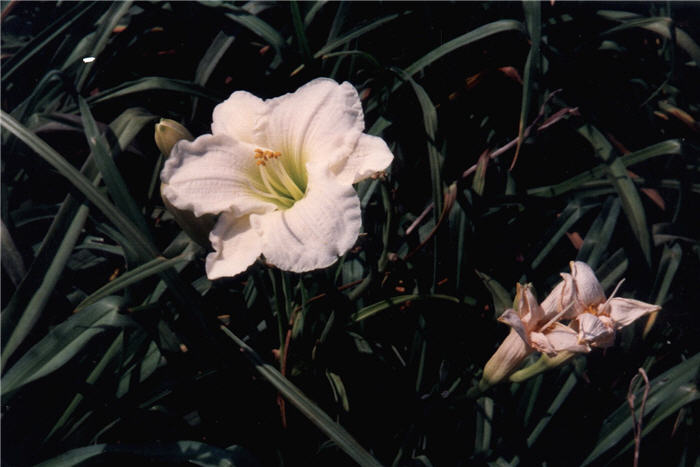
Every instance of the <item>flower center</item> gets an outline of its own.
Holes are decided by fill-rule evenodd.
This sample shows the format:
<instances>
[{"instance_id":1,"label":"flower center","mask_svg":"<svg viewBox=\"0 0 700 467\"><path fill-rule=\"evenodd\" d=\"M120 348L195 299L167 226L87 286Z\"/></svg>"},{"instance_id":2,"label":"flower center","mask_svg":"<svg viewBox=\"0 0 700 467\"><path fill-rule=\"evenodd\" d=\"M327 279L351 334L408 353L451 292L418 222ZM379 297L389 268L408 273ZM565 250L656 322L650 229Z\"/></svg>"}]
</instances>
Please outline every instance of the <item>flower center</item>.
<instances>
[{"instance_id":1,"label":"flower center","mask_svg":"<svg viewBox=\"0 0 700 467\"><path fill-rule=\"evenodd\" d=\"M303 198L307 187L307 175L305 171L299 171L288 158L283 158L280 152L256 148L254 152L254 158L260 174L260 182L251 187L258 195L275 204L281 209L287 209L293 206L295 202Z\"/></svg>"}]
</instances>

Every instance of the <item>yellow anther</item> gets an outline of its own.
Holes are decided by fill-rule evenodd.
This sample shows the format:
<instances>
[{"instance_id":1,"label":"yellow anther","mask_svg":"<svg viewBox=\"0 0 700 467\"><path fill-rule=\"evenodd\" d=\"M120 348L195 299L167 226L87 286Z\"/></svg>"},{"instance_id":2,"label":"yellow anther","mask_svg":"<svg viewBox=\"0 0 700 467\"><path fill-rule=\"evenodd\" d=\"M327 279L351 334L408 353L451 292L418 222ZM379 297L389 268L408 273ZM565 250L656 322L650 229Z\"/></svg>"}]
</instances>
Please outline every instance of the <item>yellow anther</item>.
<instances>
[{"instance_id":1,"label":"yellow anther","mask_svg":"<svg viewBox=\"0 0 700 467\"><path fill-rule=\"evenodd\" d=\"M257 161L256 159L256 165L263 166L265 166L265 161L263 160L258 159Z\"/></svg>"}]
</instances>

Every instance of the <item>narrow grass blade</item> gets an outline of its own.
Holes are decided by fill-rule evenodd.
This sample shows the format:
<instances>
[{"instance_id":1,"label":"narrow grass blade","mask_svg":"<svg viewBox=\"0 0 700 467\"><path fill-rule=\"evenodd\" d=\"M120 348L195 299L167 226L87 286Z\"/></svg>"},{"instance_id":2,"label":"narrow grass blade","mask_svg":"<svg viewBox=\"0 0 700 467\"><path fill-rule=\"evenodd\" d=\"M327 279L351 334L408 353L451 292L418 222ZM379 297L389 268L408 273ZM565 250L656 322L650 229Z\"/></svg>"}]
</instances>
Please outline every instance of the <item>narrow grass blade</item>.
<instances>
[{"instance_id":1,"label":"narrow grass blade","mask_svg":"<svg viewBox=\"0 0 700 467\"><path fill-rule=\"evenodd\" d=\"M497 281L486 274L477 270L476 273L490 293L492 297L494 305L494 316L497 317L501 315L505 310L513 307L513 298L509 292Z\"/></svg>"},{"instance_id":2,"label":"narrow grass blade","mask_svg":"<svg viewBox=\"0 0 700 467\"><path fill-rule=\"evenodd\" d=\"M327 4L327 0L321 0L312 4L309 9L307 13L304 17L304 24L307 28L312 22L318 12Z\"/></svg>"},{"instance_id":3,"label":"narrow grass blade","mask_svg":"<svg viewBox=\"0 0 700 467\"><path fill-rule=\"evenodd\" d=\"M626 255L624 248L620 248L607 258L600 267L595 270L595 274L599 279L603 290L611 290L622 278L629 266L629 260Z\"/></svg>"},{"instance_id":4,"label":"narrow grass blade","mask_svg":"<svg viewBox=\"0 0 700 467\"><path fill-rule=\"evenodd\" d=\"M219 467L223 466L234 467L244 467L255 465L250 454L245 450L237 446L224 449L195 441L179 441L175 442L160 442L152 444L100 444L73 449L41 463L39 467L67 467L85 463L98 464L116 462L122 464L126 461L137 465L147 463L157 463L163 465L184 465L189 463L204 467Z\"/></svg>"},{"instance_id":5,"label":"narrow grass blade","mask_svg":"<svg viewBox=\"0 0 700 467\"><path fill-rule=\"evenodd\" d=\"M624 164L620 158L612 156L612 146L599 130L591 125L586 125L578 129L580 133L589 140L597 155L607 163L609 178L619 195L623 209L634 234L641 248L647 263L651 265L651 238L646 221L646 216L639 193L634 183L628 175Z\"/></svg>"},{"instance_id":6,"label":"narrow grass blade","mask_svg":"<svg viewBox=\"0 0 700 467\"><path fill-rule=\"evenodd\" d=\"M2 253L1 257L3 270L9 277L15 287L18 285L27 272L22 257L13 240L9 230L6 226L4 221L0 221L0 246Z\"/></svg>"},{"instance_id":7,"label":"narrow grass blade","mask_svg":"<svg viewBox=\"0 0 700 467\"><path fill-rule=\"evenodd\" d=\"M200 61L195 72L194 83L201 86L205 85L221 59L229 48L235 42L235 36L229 34L223 31L219 31Z\"/></svg>"},{"instance_id":8,"label":"narrow grass blade","mask_svg":"<svg viewBox=\"0 0 700 467\"><path fill-rule=\"evenodd\" d=\"M312 58L304 23L302 19L299 4L297 1L291 1L289 4L291 11L292 20L296 39L299 50L305 64L310 63Z\"/></svg>"},{"instance_id":9,"label":"narrow grass blade","mask_svg":"<svg viewBox=\"0 0 700 467\"><path fill-rule=\"evenodd\" d=\"M88 207L83 205L77 211L59 244L57 249L51 252L53 257L38 287L24 309L21 315L9 332L9 336L3 339L4 343L1 360L3 369L10 358L38 322L50 298L81 233L89 212ZM11 302L3 314L15 307L19 306L19 302ZM4 321L8 318L3 315L3 329L7 326Z\"/></svg>"},{"instance_id":10,"label":"narrow grass blade","mask_svg":"<svg viewBox=\"0 0 700 467\"><path fill-rule=\"evenodd\" d=\"M228 11L225 16L249 30L260 37L273 47L273 48L279 55L285 47L285 40L273 27L261 19L238 7L230 5L224 5L224 8Z\"/></svg>"},{"instance_id":11,"label":"narrow grass blade","mask_svg":"<svg viewBox=\"0 0 700 467\"><path fill-rule=\"evenodd\" d=\"M488 397L481 397L476 402L478 408L476 415L476 431L474 445L474 450L475 454L482 454L488 451L491 443L492 425L494 410L494 402L492 398Z\"/></svg>"},{"instance_id":12,"label":"narrow grass blade","mask_svg":"<svg viewBox=\"0 0 700 467\"><path fill-rule=\"evenodd\" d=\"M698 353L655 378L650 383L651 388L649 392L646 404L646 414L651 413L658 407L664 404L666 408L655 421L658 423L684 405L698 399L698 390L694 383L700 367L700 353ZM624 401L603 423L598 441L592 451L581 465L588 465L622 441L631 439L631 432L633 428L633 421L628 404ZM639 401L642 395L643 387L636 392L635 396ZM650 431L654 426L648 425L646 432Z\"/></svg>"},{"instance_id":13,"label":"narrow grass blade","mask_svg":"<svg viewBox=\"0 0 700 467\"><path fill-rule=\"evenodd\" d=\"M654 303L658 305L663 305L670 288L672 282L679 268L682 257L682 249L679 243L672 246L665 245L659 264L657 275L653 289L654 291L651 296L654 297ZM657 318L659 311L651 313L647 319L643 334L645 337L650 332Z\"/></svg>"},{"instance_id":14,"label":"narrow grass blade","mask_svg":"<svg viewBox=\"0 0 700 467\"><path fill-rule=\"evenodd\" d=\"M115 28L121 19L128 11L134 2L130 0L113 3L108 10L98 21L99 26L95 34L94 41L91 45L90 49L80 53L85 57L90 56L98 59L108 42ZM90 61L83 66L79 73L76 84L76 88L79 92L83 90L83 87L89 76L96 61Z\"/></svg>"},{"instance_id":15,"label":"narrow grass blade","mask_svg":"<svg viewBox=\"0 0 700 467\"><path fill-rule=\"evenodd\" d=\"M459 299L451 296L438 294L428 294L424 295L412 294L410 295L402 295L386 299L363 308L351 316L351 319L356 322L366 319L392 307L408 302L429 301L440 301L456 303L460 303Z\"/></svg>"},{"instance_id":16,"label":"narrow grass blade","mask_svg":"<svg viewBox=\"0 0 700 467\"><path fill-rule=\"evenodd\" d=\"M335 57L352 56L356 56L364 59L372 65L376 69L381 68L381 64L375 57L368 53L363 51L357 50L345 50L347 51L334 52L322 55L322 59L324 60Z\"/></svg>"},{"instance_id":17,"label":"narrow grass blade","mask_svg":"<svg viewBox=\"0 0 700 467\"><path fill-rule=\"evenodd\" d=\"M119 313L122 303L121 298L111 297L94 304L83 311L70 317L65 321L54 328L46 336L23 355L7 372L2 379L2 392L3 398L8 397L21 387L53 372L75 357L94 337L106 331L110 328L119 328L134 324L129 318Z\"/></svg>"},{"instance_id":18,"label":"narrow grass blade","mask_svg":"<svg viewBox=\"0 0 700 467\"><path fill-rule=\"evenodd\" d=\"M16 136L56 169L59 173L65 177L117 226L135 247L146 256L157 256L157 251L136 225L111 203L78 171L52 148L46 143L28 130L13 118L0 110L0 125Z\"/></svg>"},{"instance_id":19,"label":"narrow grass blade","mask_svg":"<svg viewBox=\"0 0 700 467\"><path fill-rule=\"evenodd\" d=\"M554 224L544 236L548 240L531 263L531 268L536 269L547 256L566 233L585 213L593 207L592 205L582 205L578 199L573 199L567 206L561 214L556 220Z\"/></svg>"},{"instance_id":20,"label":"narrow grass blade","mask_svg":"<svg viewBox=\"0 0 700 467\"><path fill-rule=\"evenodd\" d=\"M597 14L608 19L622 22L622 24L601 33L601 36L609 35L626 29L639 27L656 33L669 40L674 36L679 47L686 51L691 58L695 62L696 67L700 67L700 46L694 41L690 35L676 26L672 36L671 26L674 21L668 17L655 17L645 18L633 13L618 11L600 10Z\"/></svg>"},{"instance_id":21,"label":"narrow grass blade","mask_svg":"<svg viewBox=\"0 0 700 467\"><path fill-rule=\"evenodd\" d=\"M526 30L524 26L521 22L513 20L499 20L479 27L452 40L434 49L416 61L405 69L406 74L411 76L420 71L442 57L457 49L495 34L508 31L514 31L526 34Z\"/></svg>"},{"instance_id":22,"label":"narrow grass blade","mask_svg":"<svg viewBox=\"0 0 700 467\"><path fill-rule=\"evenodd\" d=\"M313 55L313 58L317 59L327 54L332 51L341 47L369 32L399 17L399 14L393 14L378 19L366 25L354 29L348 33L337 39L330 41L320 49Z\"/></svg>"},{"instance_id":23,"label":"narrow grass blade","mask_svg":"<svg viewBox=\"0 0 700 467\"><path fill-rule=\"evenodd\" d=\"M436 138L438 125L436 108L425 89L413 80L410 75L402 70L394 68L394 71L403 79L407 80L411 85L418 100L423 116L424 126L427 137L427 145L430 169L433 203L434 208L433 213L436 226L443 206L443 188L441 178L441 156L436 146Z\"/></svg>"},{"instance_id":24,"label":"narrow grass blade","mask_svg":"<svg viewBox=\"0 0 700 467\"><path fill-rule=\"evenodd\" d=\"M112 151L104 136L100 132L85 99L78 97L79 105L84 124L85 132L92 155L110 194L115 203L143 233L147 237L151 237L148 227L141 213L113 159ZM119 151L118 146L115 152Z\"/></svg>"},{"instance_id":25,"label":"narrow grass blade","mask_svg":"<svg viewBox=\"0 0 700 467\"><path fill-rule=\"evenodd\" d=\"M542 417L528 437L527 440L527 446L530 447L535 443L539 436L546 427L556 413L561 407L568 397L578 381L575 371L572 371L543 417Z\"/></svg>"},{"instance_id":26,"label":"narrow grass blade","mask_svg":"<svg viewBox=\"0 0 700 467\"><path fill-rule=\"evenodd\" d=\"M245 357L249 359L257 371L306 417L332 440L356 462L363 466L382 466L379 462L370 454L341 426L335 422L312 401L287 379L283 376L272 366L264 362L256 352L228 329L222 325L222 330L241 350Z\"/></svg>"},{"instance_id":27,"label":"narrow grass blade","mask_svg":"<svg viewBox=\"0 0 700 467\"><path fill-rule=\"evenodd\" d=\"M529 116L533 98L535 85L539 77L539 73L542 58L540 53L541 31L541 3L537 1L523 1L523 5L527 27L530 36L531 46L526 62L524 70L522 92L521 107L518 130L518 137L515 154L511 163L510 170L514 168L523 142L525 130Z\"/></svg>"},{"instance_id":28,"label":"narrow grass blade","mask_svg":"<svg viewBox=\"0 0 700 467\"><path fill-rule=\"evenodd\" d=\"M615 228L620 211L620 202L618 197L608 197L605 202L598 216L586 234L583 244L577 256L577 260L587 263L591 268L595 269L607 248Z\"/></svg>"},{"instance_id":29,"label":"narrow grass blade","mask_svg":"<svg viewBox=\"0 0 700 467\"><path fill-rule=\"evenodd\" d=\"M536 196L554 197L559 196L580 186L587 182L601 178L605 175L607 169L605 164L601 164L593 168L556 185L536 188L528 190L527 195ZM681 154L682 150L681 142L675 139L671 139L625 155L620 158L623 164L627 167L644 161L654 157L665 155Z\"/></svg>"},{"instance_id":30,"label":"narrow grass blade","mask_svg":"<svg viewBox=\"0 0 700 467\"><path fill-rule=\"evenodd\" d=\"M135 107L125 110L115 119L108 125L111 130L116 136L119 147L123 152L143 128L148 124L157 120L158 117L141 108Z\"/></svg>"},{"instance_id":31,"label":"narrow grass blade","mask_svg":"<svg viewBox=\"0 0 700 467\"><path fill-rule=\"evenodd\" d=\"M207 99L213 102L219 102L222 100L220 96L213 95L204 88L188 81L174 79L162 77L147 77L136 80L126 82L109 89L107 89L86 99L90 105L106 102L117 98L137 93L149 91L156 91L160 92L165 91L177 92ZM70 107L69 111L74 109Z\"/></svg>"},{"instance_id":32,"label":"narrow grass blade","mask_svg":"<svg viewBox=\"0 0 700 467\"><path fill-rule=\"evenodd\" d=\"M87 297L76 307L75 313L105 297L113 294L129 286L184 262L188 262L192 260L194 256L193 252L188 252L173 258L169 259L162 257L158 257L127 272L102 287Z\"/></svg>"},{"instance_id":33,"label":"narrow grass blade","mask_svg":"<svg viewBox=\"0 0 700 467\"><path fill-rule=\"evenodd\" d=\"M85 381L87 387L94 386L108 365L117 355L124 343L124 338L125 332L121 331L112 342L109 347L105 350L100 359L88 376ZM59 430L63 427L79 406L85 396L82 392L78 392L73 398L66 409L53 426L46 437L45 441L49 439Z\"/></svg>"}]
</instances>

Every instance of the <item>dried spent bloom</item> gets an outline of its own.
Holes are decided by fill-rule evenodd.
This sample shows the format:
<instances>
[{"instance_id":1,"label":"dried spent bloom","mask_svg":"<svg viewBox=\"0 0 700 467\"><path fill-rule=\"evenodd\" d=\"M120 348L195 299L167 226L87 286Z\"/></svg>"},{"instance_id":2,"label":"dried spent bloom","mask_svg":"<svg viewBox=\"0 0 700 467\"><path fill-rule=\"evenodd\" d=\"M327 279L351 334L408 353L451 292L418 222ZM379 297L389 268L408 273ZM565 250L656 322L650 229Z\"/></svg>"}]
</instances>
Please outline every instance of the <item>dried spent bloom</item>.
<instances>
[{"instance_id":1,"label":"dried spent bloom","mask_svg":"<svg viewBox=\"0 0 700 467\"><path fill-rule=\"evenodd\" d=\"M660 307L636 300L615 297L616 288L610 298L606 298L602 287L591 268L583 262L570 262L571 274L563 273L562 280L539 306L529 287L518 284L515 309L506 310L498 319L512 327L510 333L485 366L479 387L482 391L508 377L531 352L538 351L550 357L562 357L551 361L560 365L573 354L590 352L591 347L608 347L614 343L615 331L631 323L640 317L660 309ZM563 325L562 320L570 321L569 326ZM517 373L527 372L528 368ZM542 371L539 364L537 371Z\"/></svg>"},{"instance_id":2,"label":"dried spent bloom","mask_svg":"<svg viewBox=\"0 0 700 467\"><path fill-rule=\"evenodd\" d=\"M542 350L550 356L562 351L579 352L588 352L592 347L605 348L613 345L616 331L630 324L639 318L661 309L660 306L643 302L638 300L615 297L617 291L623 282L621 281L608 299L606 298L601 286L596 277L588 275L573 282L573 286L578 290L582 289L594 291L586 297L587 301L577 302L581 309L572 320L568 328L566 340L553 341L547 336L541 343Z\"/></svg>"},{"instance_id":3,"label":"dried spent bloom","mask_svg":"<svg viewBox=\"0 0 700 467\"><path fill-rule=\"evenodd\" d=\"M215 251L207 256L206 268L209 279L235 275L244 271L262 254L268 262L284 270L302 272L329 266L354 245L361 227L360 201L352 185L388 167L394 156L381 138L364 134L364 117L358 93L351 84L321 78L308 83L292 93L265 101L247 92L237 91L213 110L212 134L202 135L193 142L181 141L173 148L161 174L161 179L166 185L162 193L176 208L192 211L197 217L207 214L220 215L209 237Z\"/></svg>"},{"instance_id":4,"label":"dried spent bloom","mask_svg":"<svg viewBox=\"0 0 700 467\"><path fill-rule=\"evenodd\" d=\"M537 301L529 285L523 286L517 283L516 309L508 309L497 319L511 327L510 333L485 365L480 386L483 390L503 380L519 367L523 360L531 353L535 351L543 351L542 343L549 345L550 340L556 343L565 338L567 345L576 343L575 335L572 343L569 337L569 329L558 321L559 317L567 313L573 306L574 294L567 293L566 284L572 284L565 278L550 294L541 305Z\"/></svg>"}]
</instances>

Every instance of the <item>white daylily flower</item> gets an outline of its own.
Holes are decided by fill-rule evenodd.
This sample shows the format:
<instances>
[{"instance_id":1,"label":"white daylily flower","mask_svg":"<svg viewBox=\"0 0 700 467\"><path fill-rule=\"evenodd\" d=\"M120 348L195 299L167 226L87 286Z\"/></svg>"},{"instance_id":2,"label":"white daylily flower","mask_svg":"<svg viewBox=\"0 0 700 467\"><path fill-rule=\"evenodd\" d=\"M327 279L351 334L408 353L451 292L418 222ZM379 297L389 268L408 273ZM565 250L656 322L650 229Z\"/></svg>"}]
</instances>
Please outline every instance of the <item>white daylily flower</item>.
<instances>
[{"instance_id":1,"label":"white daylily flower","mask_svg":"<svg viewBox=\"0 0 700 467\"><path fill-rule=\"evenodd\" d=\"M245 91L237 91L214 109L211 135L202 135L193 142L181 141L175 146L161 173L161 180L167 184L163 194L176 208L191 210L196 215L221 214L209 237L215 252L208 255L206 263L207 276L211 279L240 274L262 254L266 260L283 270L302 272L329 266L354 245L361 227L360 201L352 185L389 166L394 156L381 138L364 134L364 116L358 95L353 85L322 78L309 82L293 93L265 101Z\"/></svg>"}]
</instances>

